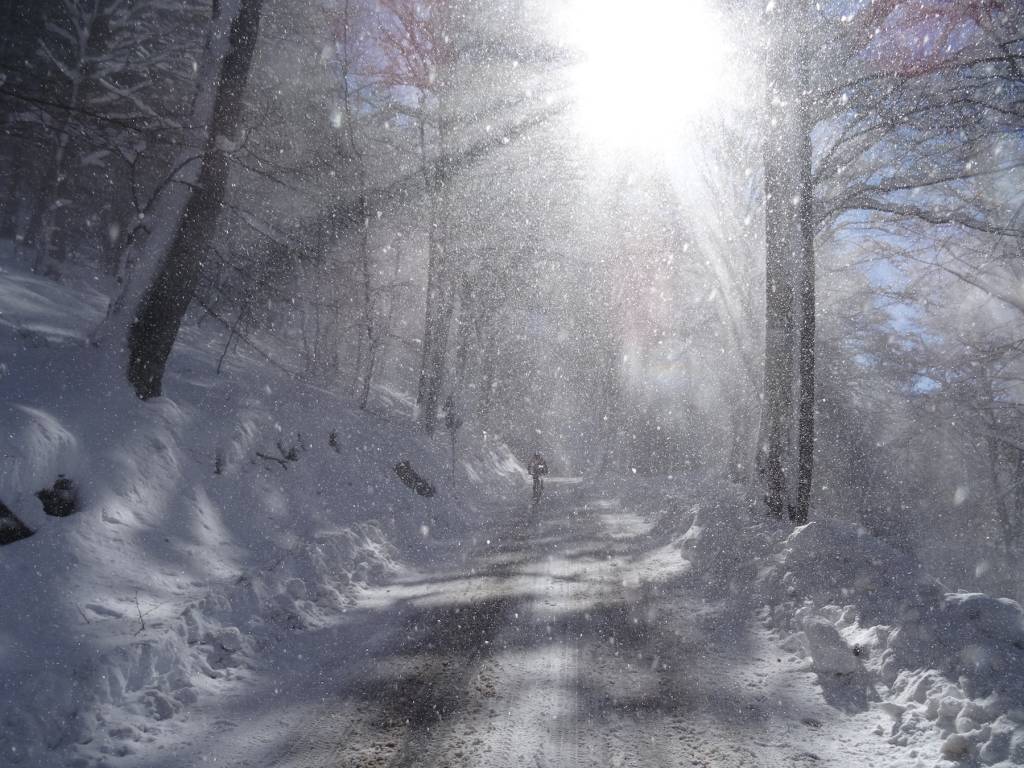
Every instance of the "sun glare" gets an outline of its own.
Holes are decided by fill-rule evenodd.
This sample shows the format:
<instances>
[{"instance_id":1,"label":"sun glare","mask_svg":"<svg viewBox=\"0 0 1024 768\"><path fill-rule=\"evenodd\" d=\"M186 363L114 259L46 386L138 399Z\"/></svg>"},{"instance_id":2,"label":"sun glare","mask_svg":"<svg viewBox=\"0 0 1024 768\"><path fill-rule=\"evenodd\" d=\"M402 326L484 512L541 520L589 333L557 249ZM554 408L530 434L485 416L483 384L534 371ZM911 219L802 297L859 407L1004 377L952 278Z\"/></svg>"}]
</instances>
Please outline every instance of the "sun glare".
<instances>
[{"instance_id":1,"label":"sun glare","mask_svg":"<svg viewBox=\"0 0 1024 768\"><path fill-rule=\"evenodd\" d=\"M584 133L603 146L618 150L656 150L675 139L690 121L720 98L726 85L727 45L721 18L701 0L634 0L628 3L606 0L575 0L567 22L570 44L580 52L581 60L574 72L573 82L576 104L576 117Z\"/></svg>"}]
</instances>

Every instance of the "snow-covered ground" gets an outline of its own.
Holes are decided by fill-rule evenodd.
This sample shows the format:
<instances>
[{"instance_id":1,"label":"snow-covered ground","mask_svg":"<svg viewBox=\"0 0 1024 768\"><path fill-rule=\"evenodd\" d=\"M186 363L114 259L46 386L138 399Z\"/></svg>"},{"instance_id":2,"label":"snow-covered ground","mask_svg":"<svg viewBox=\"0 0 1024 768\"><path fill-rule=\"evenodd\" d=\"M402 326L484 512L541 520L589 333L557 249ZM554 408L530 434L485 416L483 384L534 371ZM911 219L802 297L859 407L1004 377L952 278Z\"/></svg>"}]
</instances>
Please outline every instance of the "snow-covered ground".
<instances>
[{"instance_id":1,"label":"snow-covered ground","mask_svg":"<svg viewBox=\"0 0 1024 768\"><path fill-rule=\"evenodd\" d=\"M449 453L421 437L407 418L361 412L335 396L271 371L243 354L229 357L223 376L215 373L222 341L191 328L174 356L165 397L144 404L132 396L119 371L104 368L104 356L84 343L104 312L105 297L83 285L65 286L3 266L0 284L0 432L3 436L0 499L36 533L0 550L0 763L26 765L133 763L189 720L194 706L245 692L276 646L289 646L296 634L331 624L354 605L361 590L397 572L401 563L421 560L436 538L457 535L487 499L469 485L472 477L496 495L523 482L521 467L502 444L470 437L457 475L467 491L456 497L449 485ZM75 481L81 509L70 517L47 517L35 495L62 475ZM440 489L434 498L420 498L400 482L393 467L405 459Z\"/></svg>"},{"instance_id":2,"label":"snow-covered ground","mask_svg":"<svg viewBox=\"0 0 1024 768\"><path fill-rule=\"evenodd\" d=\"M223 339L190 325L174 356L164 398L141 404L86 340L106 302L100 291L54 283L4 267L0 275L0 497L36 534L0 550L0 764L24 766L233 766L877 765L1024 765L1024 623L1016 602L945 591L918 563L852 524L819 520L795 531L748 518L742 491L715 478L552 478L540 508L532 515L522 466L502 443L468 433L459 454L458 492L449 484L448 442L426 440L400 411L401 393L379 393L389 406L370 413L239 353L216 375ZM63 475L75 481L81 508L70 517L46 517L35 494ZM433 498L417 497L394 473L403 459L439 487Z\"/></svg>"},{"instance_id":3,"label":"snow-covered ground","mask_svg":"<svg viewBox=\"0 0 1024 768\"><path fill-rule=\"evenodd\" d=\"M698 567L703 584L718 581L728 594L748 593L787 652L808 662L830 707L851 713L874 712L881 716L873 731L902 752L899 764L1024 765L1024 613L1014 600L945 590L921 563L853 523L819 520L793 530L749 518L734 498L715 503L702 503L693 508L693 523L675 542Z\"/></svg>"},{"instance_id":4,"label":"snow-covered ground","mask_svg":"<svg viewBox=\"0 0 1024 768\"><path fill-rule=\"evenodd\" d=\"M364 593L357 608L336 625L297 635L292 643L278 646L267 672L255 684L258 692L194 708L192 723L171 743L135 764L164 767L206 761L224 765L293 768L317 766L677 766L924 765L876 730L892 717L876 704L856 710L833 706L808 660L781 649L779 636L764 625L750 600L710 595L672 541L664 536L664 513L632 502L630 493L612 495L579 485L547 494L536 518L521 504L507 514L481 520L490 537L471 539L431 568L405 572Z\"/></svg>"}]
</instances>

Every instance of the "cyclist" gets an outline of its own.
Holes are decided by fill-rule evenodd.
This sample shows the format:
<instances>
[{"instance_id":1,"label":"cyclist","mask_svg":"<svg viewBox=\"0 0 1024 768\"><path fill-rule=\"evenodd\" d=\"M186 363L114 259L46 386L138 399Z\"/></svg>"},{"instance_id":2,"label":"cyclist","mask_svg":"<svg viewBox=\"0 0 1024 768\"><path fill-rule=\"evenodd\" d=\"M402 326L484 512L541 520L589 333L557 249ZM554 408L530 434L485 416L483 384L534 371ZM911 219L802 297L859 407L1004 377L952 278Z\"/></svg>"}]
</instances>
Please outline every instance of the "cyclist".
<instances>
[{"instance_id":1,"label":"cyclist","mask_svg":"<svg viewBox=\"0 0 1024 768\"><path fill-rule=\"evenodd\" d=\"M532 498L534 503L539 502L543 489L543 476L548 474L548 467L546 461L539 452L535 452L529 462L527 468L529 473L533 479L533 493Z\"/></svg>"}]
</instances>

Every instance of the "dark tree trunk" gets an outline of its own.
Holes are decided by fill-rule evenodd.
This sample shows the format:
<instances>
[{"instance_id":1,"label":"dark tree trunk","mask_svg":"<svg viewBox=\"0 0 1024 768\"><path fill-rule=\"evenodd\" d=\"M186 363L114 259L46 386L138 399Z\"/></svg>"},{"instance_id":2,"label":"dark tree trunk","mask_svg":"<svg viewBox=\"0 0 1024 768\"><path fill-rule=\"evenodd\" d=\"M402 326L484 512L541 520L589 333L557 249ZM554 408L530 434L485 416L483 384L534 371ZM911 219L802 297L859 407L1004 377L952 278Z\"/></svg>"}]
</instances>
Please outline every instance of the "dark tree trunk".
<instances>
[{"instance_id":1,"label":"dark tree trunk","mask_svg":"<svg viewBox=\"0 0 1024 768\"><path fill-rule=\"evenodd\" d=\"M451 226L451 186L458 162L452 146L450 103L450 90L453 78L456 52L452 46L447 45L435 52L438 75L433 89L437 103L437 135L438 157L432 168L429 162L423 123L420 127L421 157L431 209L427 288L427 302L417 402L420 409L420 422L427 433L431 435L436 426L438 406L445 383L450 330L454 310L456 279ZM440 12L438 33L447 39L450 28L449 9L442 3L436 6Z\"/></svg>"},{"instance_id":2,"label":"dark tree trunk","mask_svg":"<svg viewBox=\"0 0 1024 768\"><path fill-rule=\"evenodd\" d=\"M21 174L20 163L10 156L0 175L7 179L3 196L0 200L0 239L15 239L17 234L22 202L17 194L18 184L17 180Z\"/></svg>"},{"instance_id":3,"label":"dark tree trunk","mask_svg":"<svg viewBox=\"0 0 1024 768\"><path fill-rule=\"evenodd\" d=\"M372 382L375 371L378 352L378 342L376 338L372 338L368 343L367 357L364 369L359 398L359 408L364 411L367 407L372 389Z\"/></svg>"},{"instance_id":4,"label":"dark tree trunk","mask_svg":"<svg viewBox=\"0 0 1024 768\"><path fill-rule=\"evenodd\" d=\"M432 317L428 317L430 328L429 334L425 334L425 345L421 373L419 399L421 421L426 432L432 434L436 426L438 408L442 389L445 382L445 370L453 309L452 290L449 276L438 276L441 283L435 290Z\"/></svg>"},{"instance_id":5,"label":"dark tree trunk","mask_svg":"<svg viewBox=\"0 0 1024 768\"><path fill-rule=\"evenodd\" d=\"M602 475L614 469L623 444L622 433L626 418L622 401L621 372L620 368L622 359L621 342L616 338L608 337L604 351L606 357L602 362L606 372L597 413L601 419L600 424L602 447L599 471ZM610 328L608 333L614 333Z\"/></svg>"},{"instance_id":6,"label":"dark tree trunk","mask_svg":"<svg viewBox=\"0 0 1024 768\"><path fill-rule=\"evenodd\" d=\"M736 403L731 415L731 429L728 472L730 479L737 483L750 480L751 475L750 463L752 439L757 435L752 435L753 409L750 404L752 398L748 395L742 395Z\"/></svg>"},{"instance_id":7,"label":"dark tree trunk","mask_svg":"<svg viewBox=\"0 0 1024 768\"><path fill-rule=\"evenodd\" d=\"M996 438L989 436L986 440L987 446L989 475L997 519L1002 533L1002 548L1009 550L1014 536L1013 523L1011 518L1000 475L1000 457L999 444Z\"/></svg>"},{"instance_id":8,"label":"dark tree trunk","mask_svg":"<svg viewBox=\"0 0 1024 768\"><path fill-rule=\"evenodd\" d=\"M369 241L370 211L368 197L369 185L364 157L356 131L356 111L353 107L349 83L350 60L351 54L349 35L351 24L352 9L350 0L346 0L343 10L342 29L342 69L340 81L345 122L345 133L348 156L355 165L360 198L357 203L359 232L358 253L360 276L363 324L356 364L356 377L359 384L359 408L365 410L368 404L379 342L379 335L375 325L375 305L372 279L373 267Z\"/></svg>"},{"instance_id":9,"label":"dark tree trunk","mask_svg":"<svg viewBox=\"0 0 1024 768\"><path fill-rule=\"evenodd\" d=\"M360 219L359 228L359 261L362 307L362 335L356 369L357 375L361 376L359 408L366 409L372 385L372 379L378 342L375 320L371 257L369 239L369 213L368 202L365 192L366 188L365 171L361 166L359 172L361 193L359 201ZM346 105L346 111L351 121L351 112ZM350 144L355 151L355 142L353 138ZM362 164L361 156L355 161Z\"/></svg>"},{"instance_id":10,"label":"dark tree trunk","mask_svg":"<svg viewBox=\"0 0 1024 768\"><path fill-rule=\"evenodd\" d=\"M262 0L241 0L230 27L229 47L221 65L214 91L214 106L196 186L190 193L175 236L153 280L143 296L128 333L128 379L141 399L160 396L165 367L185 314L192 299L200 275L203 251L214 235L214 228L223 205L229 169L224 143L238 134L243 98L258 38Z\"/></svg>"},{"instance_id":11,"label":"dark tree trunk","mask_svg":"<svg viewBox=\"0 0 1024 768\"><path fill-rule=\"evenodd\" d=\"M449 227L448 192L446 188L449 183L446 162L441 162L432 181L433 209L431 227L431 251L428 263L428 295L418 395L417 399L420 406L420 420L426 432L431 435L436 426L438 405L444 384L451 322L454 309L454 281Z\"/></svg>"},{"instance_id":12,"label":"dark tree trunk","mask_svg":"<svg viewBox=\"0 0 1024 768\"><path fill-rule=\"evenodd\" d=\"M458 307L458 313L456 317L456 345L454 359L454 388L457 394L461 394L465 391L466 383L466 372L468 367L475 323L473 319L477 311L474 305L474 291L469 277L463 276L460 285Z\"/></svg>"},{"instance_id":13,"label":"dark tree trunk","mask_svg":"<svg viewBox=\"0 0 1024 768\"><path fill-rule=\"evenodd\" d=\"M801 252L800 257L800 307L798 450L798 484L797 503L790 519L799 526L809 521L813 480L815 433L815 406L816 270L813 207L813 150L811 133L813 125L810 103L799 104L800 119L800 136L794 161L797 165L800 176L800 192L798 208ZM806 68L808 64L805 56L801 56L798 65L800 73L799 92L806 97L809 86Z\"/></svg>"},{"instance_id":14,"label":"dark tree trunk","mask_svg":"<svg viewBox=\"0 0 1024 768\"><path fill-rule=\"evenodd\" d=\"M480 395L478 417L482 424L487 425L493 404L494 391L496 387L496 359L498 354L493 331L488 331L488 335L481 354ZM482 335L478 327L478 336Z\"/></svg>"},{"instance_id":15,"label":"dark tree trunk","mask_svg":"<svg viewBox=\"0 0 1024 768\"><path fill-rule=\"evenodd\" d=\"M1014 513L1011 526L1011 545L1015 546L1024 531L1024 450L1016 449L1015 473L1013 478L1015 483L1014 500Z\"/></svg>"},{"instance_id":16,"label":"dark tree trunk","mask_svg":"<svg viewBox=\"0 0 1024 768\"><path fill-rule=\"evenodd\" d=\"M766 248L765 263L765 332L764 395L757 462L768 513L775 518L784 518L789 504L788 470L793 414L795 327L794 314L793 267L800 244L793 200L799 193L799 184L794 171L792 154L799 141L800 122L795 114L796 78L793 71L791 20L777 10L768 13L769 42L766 53L766 101L767 113L764 160Z\"/></svg>"}]
</instances>

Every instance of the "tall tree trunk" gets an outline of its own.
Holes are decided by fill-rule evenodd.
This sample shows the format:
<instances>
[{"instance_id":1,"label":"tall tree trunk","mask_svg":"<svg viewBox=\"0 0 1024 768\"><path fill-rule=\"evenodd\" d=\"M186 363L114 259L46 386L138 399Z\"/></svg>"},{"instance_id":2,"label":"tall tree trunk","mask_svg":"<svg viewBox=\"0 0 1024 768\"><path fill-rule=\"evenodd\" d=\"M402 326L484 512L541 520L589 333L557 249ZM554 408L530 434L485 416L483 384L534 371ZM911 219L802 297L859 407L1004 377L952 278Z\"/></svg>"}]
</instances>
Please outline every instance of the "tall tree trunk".
<instances>
[{"instance_id":1,"label":"tall tree trunk","mask_svg":"<svg viewBox=\"0 0 1024 768\"><path fill-rule=\"evenodd\" d=\"M751 441L757 436L752 434L753 420L752 393L745 387L748 394L741 396L733 407L730 420L731 429L728 472L730 479L736 482L742 482L750 478Z\"/></svg>"},{"instance_id":2,"label":"tall tree trunk","mask_svg":"<svg viewBox=\"0 0 1024 768\"><path fill-rule=\"evenodd\" d=\"M480 395L477 416L480 423L486 426L492 410L494 394L497 384L496 379L498 350L493 329L488 328L486 340L482 345L480 383ZM481 329L478 325L477 333L478 337L482 337Z\"/></svg>"},{"instance_id":3,"label":"tall tree trunk","mask_svg":"<svg viewBox=\"0 0 1024 768\"><path fill-rule=\"evenodd\" d=\"M466 387L466 372L468 367L473 334L476 324L473 320L477 310L474 304L474 295L470 279L463 274L460 284L458 299L458 310L455 320L456 342L454 360L454 383L455 393L460 402L465 402L464 394Z\"/></svg>"},{"instance_id":4,"label":"tall tree trunk","mask_svg":"<svg viewBox=\"0 0 1024 768\"><path fill-rule=\"evenodd\" d=\"M994 501L996 515L1002 534L1002 546L1005 550L1009 550L1014 536L1013 524L1010 515L1006 497L1000 475L999 466L1000 462L999 449L999 443L995 437L986 438L988 458L989 480Z\"/></svg>"},{"instance_id":5,"label":"tall tree trunk","mask_svg":"<svg viewBox=\"0 0 1024 768\"><path fill-rule=\"evenodd\" d=\"M223 1L215 4L216 14L225 14L229 6L234 11L230 27L228 48L216 77L212 120L209 126L196 186L190 192L175 235L140 303L128 333L128 379L141 399L160 396L165 367L184 316L191 301L200 275L203 250L214 235L214 228L224 202L229 166L225 145L238 134L244 94L258 37L262 0L238 0L237 4Z\"/></svg>"},{"instance_id":6,"label":"tall tree trunk","mask_svg":"<svg viewBox=\"0 0 1024 768\"><path fill-rule=\"evenodd\" d=\"M16 179L20 174L14 169L17 167L14 158L8 158L9 164L5 166L4 173L0 174L6 178L6 183L4 192L0 199L0 239L7 240L13 240L17 234L21 205L21 201L16 193L17 188Z\"/></svg>"},{"instance_id":7,"label":"tall tree trunk","mask_svg":"<svg viewBox=\"0 0 1024 768\"><path fill-rule=\"evenodd\" d=\"M800 301L798 443L798 487L796 508L791 512L791 520L799 526L809 521L813 480L815 433L815 398L816 270L813 205L814 187L813 181L812 108L809 92L808 57L798 53L796 65L800 72L798 91L803 102L798 107L800 118L800 133L794 161L800 175L800 190L798 207L800 238Z\"/></svg>"},{"instance_id":8,"label":"tall tree trunk","mask_svg":"<svg viewBox=\"0 0 1024 768\"><path fill-rule=\"evenodd\" d=\"M606 372L597 411L600 419L599 430L601 442L601 456L598 469L599 473L604 474L616 469L623 446L622 432L626 419L622 394L622 357L621 340L610 335L615 332L610 327L603 351L605 359L600 362Z\"/></svg>"},{"instance_id":9,"label":"tall tree trunk","mask_svg":"<svg viewBox=\"0 0 1024 768\"><path fill-rule=\"evenodd\" d=\"M54 222L54 215L64 188L68 150L72 125L71 117L79 106L80 80L76 79L73 83L67 112L57 131L57 141L47 181L39 196L38 203L33 212L26 228L25 241L36 249L32 269L36 272L41 271L50 255Z\"/></svg>"},{"instance_id":10,"label":"tall tree trunk","mask_svg":"<svg viewBox=\"0 0 1024 768\"><path fill-rule=\"evenodd\" d=\"M986 438L989 480L996 516L1003 538L1002 544L1005 551L1009 551L1014 537L1014 527L1000 473L1000 445L997 437L1002 427L999 417L997 405L997 397L993 384L991 372L987 366L980 366L979 379L986 405L983 420L989 434Z\"/></svg>"},{"instance_id":11,"label":"tall tree trunk","mask_svg":"<svg viewBox=\"0 0 1024 768\"><path fill-rule=\"evenodd\" d=\"M35 244L36 250L33 271L41 271L53 250L53 236L61 198L65 190L70 147L75 114L82 104L84 79L87 75L92 52L103 48L103 24L97 23L101 12L101 3L90 4L78 3L67 7L77 33L73 47L73 59L64 63L69 67L65 76L70 79L71 87L64 116L57 131L57 142L49 178L38 211L34 213L29 228L28 237Z\"/></svg>"},{"instance_id":12,"label":"tall tree trunk","mask_svg":"<svg viewBox=\"0 0 1024 768\"><path fill-rule=\"evenodd\" d=\"M438 408L446 377L446 365L451 322L454 310L452 281L447 264L444 269L439 269L432 287L432 310L427 319L429 326L429 332L425 334L425 339L421 371L419 397L421 422L427 434L432 434L436 425Z\"/></svg>"},{"instance_id":13,"label":"tall tree trunk","mask_svg":"<svg viewBox=\"0 0 1024 768\"><path fill-rule=\"evenodd\" d=\"M446 129L441 128L442 156L431 176L429 195L431 200L430 249L428 268L427 302L418 396L421 423L428 434L432 433L436 425L438 405L444 384L450 327L454 308L454 282L450 230L450 158L447 147Z\"/></svg>"},{"instance_id":14,"label":"tall tree trunk","mask_svg":"<svg viewBox=\"0 0 1024 768\"><path fill-rule=\"evenodd\" d=\"M373 289L373 268L369 237L370 215L368 196L369 185L363 151L357 136L356 116L349 84L351 51L350 34L352 23L352 0L346 0L343 10L342 27L342 65L341 78L342 106L345 123L345 140L348 158L354 165L359 194L358 207L358 258L361 301L362 331L359 343L356 367L356 376L360 386L359 405L362 410L366 408L369 397L378 341L376 337Z\"/></svg>"},{"instance_id":15,"label":"tall tree trunk","mask_svg":"<svg viewBox=\"0 0 1024 768\"><path fill-rule=\"evenodd\" d=\"M368 340L368 348L366 352L366 361L364 366L361 386L361 390L359 396L359 408L364 411L367 407L372 389L372 382L375 371L377 359L379 342L375 336Z\"/></svg>"},{"instance_id":16,"label":"tall tree trunk","mask_svg":"<svg viewBox=\"0 0 1024 768\"><path fill-rule=\"evenodd\" d=\"M432 434L436 425L438 407L445 382L446 364L455 297L455 270L451 226L451 186L456 165L451 136L452 121L449 90L452 86L456 53L448 43L435 53L439 57L435 64L438 70L434 88L437 104L438 160L431 166L427 151L423 120L420 124L420 148L430 209L427 290L423 343L417 399L420 422L427 433ZM443 4L437 4L439 33L448 42L450 20L447 15L451 11Z\"/></svg>"},{"instance_id":17,"label":"tall tree trunk","mask_svg":"<svg viewBox=\"0 0 1024 768\"><path fill-rule=\"evenodd\" d=\"M1013 479L1015 484L1013 516L1011 520L1011 546L1015 547L1024 532L1024 450L1017 449L1015 452L1016 456Z\"/></svg>"},{"instance_id":18,"label":"tall tree trunk","mask_svg":"<svg viewBox=\"0 0 1024 768\"><path fill-rule=\"evenodd\" d=\"M799 146L800 122L795 109L797 93L792 47L795 42L793 18L777 7L767 13L768 42L766 52L766 108L767 113L764 160L766 248L765 263L765 336L764 395L757 464L764 490L764 498L769 515L782 520L789 505L788 472L790 468L790 453L795 365L795 340L793 268L800 247L799 230L794 200L799 197L800 185L793 165L793 152Z\"/></svg>"}]
</instances>

